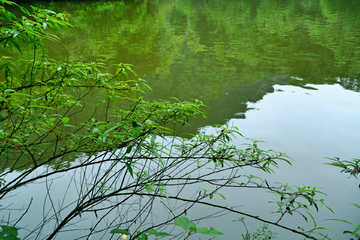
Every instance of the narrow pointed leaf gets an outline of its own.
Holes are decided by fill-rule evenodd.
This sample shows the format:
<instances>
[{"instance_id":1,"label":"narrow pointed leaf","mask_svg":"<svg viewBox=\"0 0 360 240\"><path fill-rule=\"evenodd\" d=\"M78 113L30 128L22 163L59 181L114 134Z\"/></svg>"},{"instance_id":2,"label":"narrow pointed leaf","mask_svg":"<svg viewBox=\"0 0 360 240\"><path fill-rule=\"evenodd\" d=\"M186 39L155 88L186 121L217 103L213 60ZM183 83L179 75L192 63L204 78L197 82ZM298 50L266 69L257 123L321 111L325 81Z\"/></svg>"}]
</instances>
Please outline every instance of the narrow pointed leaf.
<instances>
[{"instance_id":1,"label":"narrow pointed leaf","mask_svg":"<svg viewBox=\"0 0 360 240\"><path fill-rule=\"evenodd\" d=\"M113 234L118 233L128 235L130 235L129 231L127 230L129 229L114 229L109 232Z\"/></svg>"}]
</instances>

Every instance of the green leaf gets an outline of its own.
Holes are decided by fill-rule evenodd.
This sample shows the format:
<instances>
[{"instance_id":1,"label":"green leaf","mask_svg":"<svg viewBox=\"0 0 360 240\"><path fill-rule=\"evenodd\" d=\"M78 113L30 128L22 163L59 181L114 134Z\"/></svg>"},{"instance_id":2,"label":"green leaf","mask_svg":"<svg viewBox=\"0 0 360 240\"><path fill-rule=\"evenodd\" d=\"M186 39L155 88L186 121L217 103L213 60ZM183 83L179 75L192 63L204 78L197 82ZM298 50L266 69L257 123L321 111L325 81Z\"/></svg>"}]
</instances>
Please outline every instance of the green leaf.
<instances>
[{"instance_id":1,"label":"green leaf","mask_svg":"<svg viewBox=\"0 0 360 240\"><path fill-rule=\"evenodd\" d=\"M351 203L351 205L356 206L354 207L360 208L360 205L355 203Z\"/></svg>"},{"instance_id":2,"label":"green leaf","mask_svg":"<svg viewBox=\"0 0 360 240\"><path fill-rule=\"evenodd\" d=\"M353 235L359 231L360 229L360 224L359 224L352 233L352 235Z\"/></svg>"},{"instance_id":3,"label":"green leaf","mask_svg":"<svg viewBox=\"0 0 360 240\"><path fill-rule=\"evenodd\" d=\"M300 212L297 212L305 219L306 223L308 220L305 215Z\"/></svg>"},{"instance_id":4,"label":"green leaf","mask_svg":"<svg viewBox=\"0 0 360 240\"><path fill-rule=\"evenodd\" d=\"M317 226L316 222L314 218L310 212L308 211L306 211L313 221L315 228Z\"/></svg>"},{"instance_id":5,"label":"green leaf","mask_svg":"<svg viewBox=\"0 0 360 240\"><path fill-rule=\"evenodd\" d=\"M151 136L151 145L154 146L155 144L155 137L153 136Z\"/></svg>"},{"instance_id":6,"label":"green leaf","mask_svg":"<svg viewBox=\"0 0 360 240\"><path fill-rule=\"evenodd\" d=\"M62 120L62 121L65 125L70 119L67 117L63 117Z\"/></svg>"},{"instance_id":7,"label":"green leaf","mask_svg":"<svg viewBox=\"0 0 360 240\"><path fill-rule=\"evenodd\" d=\"M184 230L188 229L192 228L190 227L196 228L196 227L195 223L191 222L188 218L184 217L179 217L174 219L174 224L183 228Z\"/></svg>"},{"instance_id":8,"label":"green leaf","mask_svg":"<svg viewBox=\"0 0 360 240\"><path fill-rule=\"evenodd\" d=\"M104 132L104 135L109 135L107 134L113 131L119 127L117 126L115 126L109 129Z\"/></svg>"},{"instance_id":9,"label":"green leaf","mask_svg":"<svg viewBox=\"0 0 360 240\"><path fill-rule=\"evenodd\" d=\"M121 234L130 235L130 232L129 234L128 229L114 229L109 232L113 234L117 233Z\"/></svg>"},{"instance_id":10,"label":"green leaf","mask_svg":"<svg viewBox=\"0 0 360 240\"><path fill-rule=\"evenodd\" d=\"M132 146L128 146L126 152L126 154L130 153L132 149Z\"/></svg>"},{"instance_id":11,"label":"green leaf","mask_svg":"<svg viewBox=\"0 0 360 240\"><path fill-rule=\"evenodd\" d=\"M19 6L20 8L25 14L30 15L30 12L25 8L21 6Z\"/></svg>"},{"instance_id":12,"label":"green leaf","mask_svg":"<svg viewBox=\"0 0 360 240\"><path fill-rule=\"evenodd\" d=\"M153 235L156 236L171 236L171 235L165 232L157 232L157 231L153 229L150 229L145 232Z\"/></svg>"},{"instance_id":13,"label":"green leaf","mask_svg":"<svg viewBox=\"0 0 360 240\"><path fill-rule=\"evenodd\" d=\"M223 194L217 193L219 195L225 200L226 200L225 196Z\"/></svg>"},{"instance_id":14,"label":"green leaf","mask_svg":"<svg viewBox=\"0 0 360 240\"><path fill-rule=\"evenodd\" d=\"M145 185L145 189L149 194L152 190L153 192L153 189L154 185L148 184L149 185Z\"/></svg>"},{"instance_id":15,"label":"green leaf","mask_svg":"<svg viewBox=\"0 0 360 240\"><path fill-rule=\"evenodd\" d=\"M96 128L94 128L93 131L93 133L99 133L97 134L102 135L102 133L100 129Z\"/></svg>"},{"instance_id":16,"label":"green leaf","mask_svg":"<svg viewBox=\"0 0 360 240\"><path fill-rule=\"evenodd\" d=\"M322 230L320 229L325 230L331 230L329 229L324 227L318 226L316 226L315 229L317 229Z\"/></svg>"},{"instance_id":17,"label":"green leaf","mask_svg":"<svg viewBox=\"0 0 360 240\"><path fill-rule=\"evenodd\" d=\"M141 136L140 135L140 130L139 126L136 121L132 120L132 124L133 130L135 137Z\"/></svg>"},{"instance_id":18,"label":"green leaf","mask_svg":"<svg viewBox=\"0 0 360 240\"><path fill-rule=\"evenodd\" d=\"M149 150L154 154L155 158L156 156L157 158L160 162L162 165L163 166L164 166L164 162L162 160L161 156L152 148Z\"/></svg>"},{"instance_id":19,"label":"green leaf","mask_svg":"<svg viewBox=\"0 0 360 240\"><path fill-rule=\"evenodd\" d=\"M7 20L11 21L12 20L11 15L12 14L8 11L6 11L2 14L4 14Z\"/></svg>"},{"instance_id":20,"label":"green leaf","mask_svg":"<svg viewBox=\"0 0 360 240\"><path fill-rule=\"evenodd\" d=\"M128 74L123 68L123 71L121 73L127 77L127 80L129 78Z\"/></svg>"},{"instance_id":21,"label":"green leaf","mask_svg":"<svg viewBox=\"0 0 360 240\"><path fill-rule=\"evenodd\" d=\"M338 221L350 224L354 226L357 226L353 223L345 220L339 219L325 219L327 220Z\"/></svg>"},{"instance_id":22,"label":"green leaf","mask_svg":"<svg viewBox=\"0 0 360 240\"><path fill-rule=\"evenodd\" d=\"M45 106L34 105L30 105L27 107L32 108L42 108L54 110L54 108Z\"/></svg>"},{"instance_id":23,"label":"green leaf","mask_svg":"<svg viewBox=\"0 0 360 240\"><path fill-rule=\"evenodd\" d=\"M21 239L17 237L19 228L13 227L11 226L1 225L2 230L0 232L0 239L9 240L19 240Z\"/></svg>"},{"instance_id":24,"label":"green leaf","mask_svg":"<svg viewBox=\"0 0 360 240\"><path fill-rule=\"evenodd\" d=\"M195 227L190 227L189 231L190 229L190 232L195 233L196 233L196 229L198 228Z\"/></svg>"},{"instance_id":25,"label":"green leaf","mask_svg":"<svg viewBox=\"0 0 360 240\"><path fill-rule=\"evenodd\" d=\"M223 235L223 233L219 231L218 231L212 227L209 230L205 227L198 227L197 229L196 227L196 232L199 233L205 234L213 236L218 236Z\"/></svg>"},{"instance_id":26,"label":"green leaf","mask_svg":"<svg viewBox=\"0 0 360 240\"><path fill-rule=\"evenodd\" d=\"M133 171L130 163L125 163L126 166L131 176L133 177Z\"/></svg>"},{"instance_id":27,"label":"green leaf","mask_svg":"<svg viewBox=\"0 0 360 240\"><path fill-rule=\"evenodd\" d=\"M20 53L21 55L22 53L21 48L20 47L15 40L12 40L11 42Z\"/></svg>"},{"instance_id":28,"label":"green leaf","mask_svg":"<svg viewBox=\"0 0 360 240\"><path fill-rule=\"evenodd\" d=\"M141 240L148 240L148 238L146 234L145 233L141 233L136 239Z\"/></svg>"}]
</instances>

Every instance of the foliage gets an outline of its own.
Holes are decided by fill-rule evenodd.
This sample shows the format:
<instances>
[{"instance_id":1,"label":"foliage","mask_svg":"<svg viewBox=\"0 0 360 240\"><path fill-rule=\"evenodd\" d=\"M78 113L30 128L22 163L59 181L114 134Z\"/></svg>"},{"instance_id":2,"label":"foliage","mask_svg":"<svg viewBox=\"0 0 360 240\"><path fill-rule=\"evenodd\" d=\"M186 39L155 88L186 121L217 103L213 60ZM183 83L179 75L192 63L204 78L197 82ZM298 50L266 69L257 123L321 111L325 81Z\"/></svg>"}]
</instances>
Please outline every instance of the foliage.
<instances>
[{"instance_id":1,"label":"foliage","mask_svg":"<svg viewBox=\"0 0 360 240\"><path fill-rule=\"evenodd\" d=\"M67 15L63 13L56 13L52 11L33 7L31 13L25 8L20 6L13 2L5 0L1 0L1 5L6 4L16 6L25 14L20 18L17 17L3 6L0 6L0 16L1 25L0 36L1 34L0 41L2 48L10 47L9 48L15 47L21 53L20 43L24 43L35 46L42 46L41 43L42 39L47 39L55 41L60 40L56 35L49 33L45 30L54 28L61 31L60 26L72 26L67 21Z\"/></svg>"},{"instance_id":2,"label":"foliage","mask_svg":"<svg viewBox=\"0 0 360 240\"><path fill-rule=\"evenodd\" d=\"M205 227L197 227L195 223L191 222L188 218L184 217L179 217L174 219L174 224L183 228L184 230L184 239L188 239L190 235L196 233L200 233L209 235L214 236L219 236L224 234L211 227L212 228L208 229ZM189 230L187 236L185 235L185 231L188 230Z\"/></svg>"},{"instance_id":3,"label":"foliage","mask_svg":"<svg viewBox=\"0 0 360 240\"><path fill-rule=\"evenodd\" d=\"M1 228L0 235L0 239L9 240L19 240L18 236L17 238L19 228L17 228L10 226L2 225L0 226Z\"/></svg>"},{"instance_id":4,"label":"foliage","mask_svg":"<svg viewBox=\"0 0 360 240\"><path fill-rule=\"evenodd\" d=\"M43 214L40 222L26 220L33 208L33 199L29 198L27 207L18 209L18 216L10 206L1 207L1 211L9 216L2 226L2 236L11 239L21 238L46 239L62 238L67 232L75 230L83 239L95 235L99 238L107 238L109 233L127 235L132 239L147 239L147 235L164 236L168 235L161 228L172 222L184 229L184 239L195 233L217 236L223 234L213 228L198 227L185 216L196 204L225 212L243 215L279 227L308 238L317 239L310 234L323 227L317 225L310 211L319 211L318 205L326 207L323 200L316 197L320 192L317 188L309 186L291 186L287 184L271 185L265 180L255 175L244 175L245 169L252 168L260 172L273 173L279 162L290 163L290 159L286 154L270 150L266 151L259 148L257 141L247 143L243 149L232 144L232 138L243 137L235 127L217 126L217 132L208 135L199 134L188 140L176 137L167 137L171 131L167 126L175 124L188 124L190 117L205 115L202 101L184 102L174 99L170 101L160 100L155 102L143 100L144 89L151 90L144 79L137 77L130 64L117 64L113 74L102 63L71 63L48 58L42 48L42 39L58 40L56 35L47 32L49 27L58 29L68 24L67 15L33 8L33 12L20 8L26 16L16 17L2 6L0 37L3 48L16 48L21 53L22 43L33 49L32 58L14 59L7 55L1 58L0 69L4 74L0 89L0 156L1 160L0 173L1 184L0 197L3 201L20 193L26 186L43 185L45 197L36 202L43 202ZM226 189L258 189L275 193L278 200L272 201L278 205L277 220L269 220L213 200L217 194L224 201L226 196L219 192ZM286 214L292 215L299 212L307 222L306 213L313 219L314 226L311 230L297 229L280 222ZM63 192L51 186L64 174L71 176L67 187ZM153 219L156 214L153 207L161 203L168 215ZM76 225L84 221L89 227L80 231ZM18 5L6 0L1 0L2 4ZM272 235L264 226L260 232ZM63 198L55 201L54 191ZM196 186L197 190L191 190L190 186ZM17 196L14 202L22 198Z\"/></svg>"},{"instance_id":5,"label":"foliage","mask_svg":"<svg viewBox=\"0 0 360 240\"><path fill-rule=\"evenodd\" d=\"M315 200L313 197L318 193L325 194L317 189L317 187L307 186L288 186L288 184L282 184L279 190L272 190L272 194L273 193L280 195L280 201L275 201L279 210L275 212L282 214L278 221L279 222L286 213L292 215L295 213L299 213L307 222L307 217L298 210L304 209L305 211L311 218L314 222L316 228L316 223L312 215L309 210L309 206L314 206L318 212L318 203L325 206L331 211L333 211L324 204L324 199ZM305 199L308 204L305 204L297 199Z\"/></svg>"},{"instance_id":6,"label":"foliage","mask_svg":"<svg viewBox=\"0 0 360 240\"><path fill-rule=\"evenodd\" d=\"M197 227L196 224L185 217L179 217L174 219L174 225L179 226L184 229L184 239L188 239L190 235L194 234L195 233L199 233L214 236L214 237L219 236L224 234L220 232L213 228L208 229L204 227ZM165 232L159 232L154 229L151 228L144 232L145 233L138 232L138 234L140 234L136 239L140 240L144 239L147 240L149 236L145 234L153 235L157 237L162 236L169 236L171 235ZM112 234L118 233L122 234L122 237L125 238L130 234L127 229L114 229L109 233L114 233ZM186 235L186 230L188 230L188 232Z\"/></svg>"},{"instance_id":7,"label":"foliage","mask_svg":"<svg viewBox=\"0 0 360 240\"><path fill-rule=\"evenodd\" d=\"M328 163L327 164L329 165L342 168L341 172L348 173L357 179L359 178L356 176L360 174L360 159L358 159L354 158L353 160L349 161L340 160L340 159L336 157L334 158L327 158L329 159L333 161L334 162Z\"/></svg>"},{"instance_id":8,"label":"foliage","mask_svg":"<svg viewBox=\"0 0 360 240\"><path fill-rule=\"evenodd\" d=\"M241 235L244 240L268 240L277 238L274 236L278 233L275 233L269 229L269 225L268 224L264 224L260 227L255 229L255 231L251 233L249 231L245 223L245 218L238 218L238 220L233 220L242 222L246 230L246 233Z\"/></svg>"},{"instance_id":9,"label":"foliage","mask_svg":"<svg viewBox=\"0 0 360 240\"><path fill-rule=\"evenodd\" d=\"M334 162L329 163L325 163L332 166L333 166L342 168L341 172L348 173L352 176L354 176L357 180L360 173L360 159L355 158L350 161L340 160L341 159L336 157L334 158L327 158L329 159L333 161ZM343 234L349 234L351 235L350 240L359 240L360 238L360 232L359 234L360 228L360 224L355 224L349 221L341 219L327 219L330 220L342 222L343 222L356 228L353 229L355 230L347 230L343 231ZM353 205L358 208L360 208L359 204L354 203L351 205ZM359 187L360 189L360 185L359 183Z\"/></svg>"},{"instance_id":10,"label":"foliage","mask_svg":"<svg viewBox=\"0 0 360 240\"><path fill-rule=\"evenodd\" d=\"M339 219L327 219L330 220L337 221L346 223L355 227L354 230L351 231L347 230L343 231L343 234L349 234L351 235L350 240L359 240L360 238L360 234L358 233L360 230L360 224L358 225L355 224L351 222L345 220Z\"/></svg>"}]
</instances>

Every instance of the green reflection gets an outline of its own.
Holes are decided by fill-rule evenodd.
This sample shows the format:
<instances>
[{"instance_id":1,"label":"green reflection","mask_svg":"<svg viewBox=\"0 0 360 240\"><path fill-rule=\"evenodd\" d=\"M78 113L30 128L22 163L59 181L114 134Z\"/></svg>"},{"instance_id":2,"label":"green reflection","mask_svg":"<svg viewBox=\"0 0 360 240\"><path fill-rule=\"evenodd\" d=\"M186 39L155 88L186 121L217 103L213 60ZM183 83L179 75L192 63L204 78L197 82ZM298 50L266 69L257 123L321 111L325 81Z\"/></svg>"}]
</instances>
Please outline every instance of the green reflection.
<instances>
[{"instance_id":1,"label":"green reflection","mask_svg":"<svg viewBox=\"0 0 360 240\"><path fill-rule=\"evenodd\" d=\"M183 131L196 132L197 127L216 123L221 124L231 117L245 117L248 102L258 101L267 93L273 92L273 84L286 84L304 87L307 83L318 84L331 84L338 83L347 89L359 91L360 61L360 8L357 0L322 0L318 1L302 0L230 0L222 1L214 0L148 1L136 1L51 2L47 7L70 13L74 29L68 29L63 32L63 43L69 55L69 62L103 61L109 66L115 63L123 62L135 65L137 73L149 81L154 91L148 97L154 99L174 97L184 100L200 99L210 107L208 120L194 123L194 127ZM66 60L64 49L60 46L53 46L50 54Z\"/></svg>"}]
</instances>

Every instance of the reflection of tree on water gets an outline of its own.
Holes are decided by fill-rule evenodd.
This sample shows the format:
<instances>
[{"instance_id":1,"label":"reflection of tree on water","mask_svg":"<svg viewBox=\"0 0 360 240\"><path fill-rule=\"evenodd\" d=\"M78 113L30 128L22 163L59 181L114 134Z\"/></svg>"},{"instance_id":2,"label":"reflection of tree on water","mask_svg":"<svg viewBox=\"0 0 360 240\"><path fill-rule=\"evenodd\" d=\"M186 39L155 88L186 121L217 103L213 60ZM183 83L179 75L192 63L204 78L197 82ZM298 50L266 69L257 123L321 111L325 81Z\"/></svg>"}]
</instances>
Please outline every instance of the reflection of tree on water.
<instances>
[{"instance_id":1,"label":"reflection of tree on water","mask_svg":"<svg viewBox=\"0 0 360 240\"><path fill-rule=\"evenodd\" d=\"M189 126L185 125L180 128L175 127L177 134L191 133L197 133L198 129L202 127L217 124L226 124L227 121L232 118L246 118L246 111L249 111L248 104L249 102L254 103L262 99L266 94L275 92L274 91L273 85L287 85L291 77L285 75L265 74L266 76L261 80L253 82L241 82L236 86L228 88L220 88L216 94L217 98L213 98L209 97L205 99L199 98L201 100L209 107L204 109L207 113L207 119L200 118L194 119L196 118L191 119ZM164 98L168 97L167 92L163 90L154 88L154 95L160 98ZM201 89L195 89L190 87L186 90L196 92L201 96ZM175 92L177 91L169 93L172 94L177 93Z\"/></svg>"},{"instance_id":2,"label":"reflection of tree on water","mask_svg":"<svg viewBox=\"0 0 360 240\"><path fill-rule=\"evenodd\" d=\"M338 83L346 89L351 90L358 92L360 92L360 76L357 78L340 78L336 79Z\"/></svg>"},{"instance_id":3,"label":"reflection of tree on water","mask_svg":"<svg viewBox=\"0 0 360 240\"><path fill-rule=\"evenodd\" d=\"M65 45L69 46L70 61L85 61L104 60L109 65L120 62L126 62L135 65L140 76L155 74L161 79L161 84L168 84L171 79L180 78L185 85L183 78L192 79L189 86L200 85L223 84L233 72L253 74L261 68L261 72L286 75L301 78L304 82L316 84L333 83L333 78L359 79L360 58L358 9L351 0L341 2L329 0L317 4L306 1L289 2L277 1L188 1L177 2L147 1L97 2L82 3L60 2L52 3L53 7L57 6L60 10L67 9L71 15L71 19L76 26L76 31L66 30L63 34ZM256 81L263 78L250 76L246 81ZM191 67L196 68L195 72L189 73ZM183 85L174 84L167 89ZM281 67L286 71L280 71Z\"/></svg>"},{"instance_id":4,"label":"reflection of tree on water","mask_svg":"<svg viewBox=\"0 0 360 240\"><path fill-rule=\"evenodd\" d=\"M109 65L119 62L128 62L136 65L136 72L147 79L154 90L153 97L167 99L174 96L182 100L200 99L211 108L207 110L210 115L203 125L220 124L233 117L245 117L241 114L246 112L246 101L254 102L261 98L262 94L271 93L272 89L266 74L293 76L287 84L303 87L308 83L315 84L331 84L338 83L347 89L359 91L359 82L360 56L358 38L359 21L355 21L359 13L353 2L349 0L341 2L329 0L316 4L306 1L291 2L267 1L190 1L172 2L150 1L93 2L81 3L65 2L53 2L51 7L60 10L66 9L71 15L71 20L76 26L76 30L64 30L62 37L70 56L70 62L104 60Z\"/></svg>"}]
</instances>

